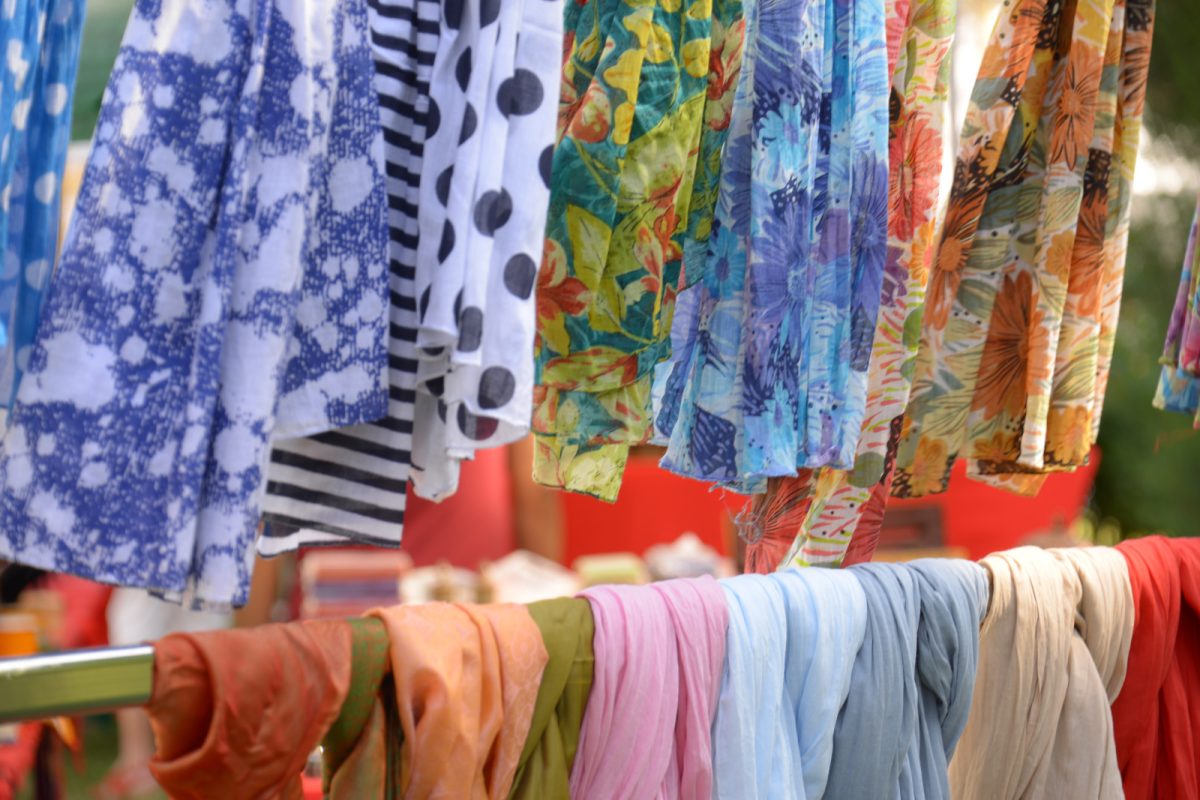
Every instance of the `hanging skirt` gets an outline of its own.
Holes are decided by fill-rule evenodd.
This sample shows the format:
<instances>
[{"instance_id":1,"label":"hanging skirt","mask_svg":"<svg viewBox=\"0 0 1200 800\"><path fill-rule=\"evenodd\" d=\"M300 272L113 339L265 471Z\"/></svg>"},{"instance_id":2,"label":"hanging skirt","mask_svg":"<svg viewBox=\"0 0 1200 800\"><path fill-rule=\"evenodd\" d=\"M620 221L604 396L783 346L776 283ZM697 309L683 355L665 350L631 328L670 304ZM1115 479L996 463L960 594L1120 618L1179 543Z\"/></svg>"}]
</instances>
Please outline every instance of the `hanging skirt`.
<instances>
[{"instance_id":1,"label":"hanging skirt","mask_svg":"<svg viewBox=\"0 0 1200 800\"><path fill-rule=\"evenodd\" d=\"M364 2L280 0L141 0L135 7L110 81L81 193L0 455L0 558L216 606L245 603L271 436L300 436L382 417L386 410L387 278L381 143Z\"/></svg>"}]
</instances>

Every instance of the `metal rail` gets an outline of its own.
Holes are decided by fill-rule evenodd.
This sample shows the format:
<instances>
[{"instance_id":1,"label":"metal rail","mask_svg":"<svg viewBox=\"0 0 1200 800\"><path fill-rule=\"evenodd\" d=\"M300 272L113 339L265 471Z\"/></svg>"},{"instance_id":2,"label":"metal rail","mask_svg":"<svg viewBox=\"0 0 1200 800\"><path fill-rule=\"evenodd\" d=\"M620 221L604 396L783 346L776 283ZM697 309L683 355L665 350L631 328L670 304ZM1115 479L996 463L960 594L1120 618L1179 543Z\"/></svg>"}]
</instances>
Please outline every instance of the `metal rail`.
<instances>
[{"instance_id":1,"label":"metal rail","mask_svg":"<svg viewBox=\"0 0 1200 800\"><path fill-rule=\"evenodd\" d=\"M90 648L49 654L0 659L0 722L7 722L94 713L143 704L150 698L153 680L154 648L148 644L139 646Z\"/></svg>"}]
</instances>

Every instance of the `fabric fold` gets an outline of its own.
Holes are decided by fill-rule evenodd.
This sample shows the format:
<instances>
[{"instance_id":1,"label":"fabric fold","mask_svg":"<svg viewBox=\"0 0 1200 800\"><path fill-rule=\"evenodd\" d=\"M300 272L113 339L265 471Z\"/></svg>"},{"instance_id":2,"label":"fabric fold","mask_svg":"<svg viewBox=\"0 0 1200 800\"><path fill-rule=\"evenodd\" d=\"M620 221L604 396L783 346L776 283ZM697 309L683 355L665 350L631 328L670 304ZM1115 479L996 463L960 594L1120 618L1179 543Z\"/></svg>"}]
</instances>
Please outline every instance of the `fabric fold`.
<instances>
[{"instance_id":1,"label":"fabric fold","mask_svg":"<svg viewBox=\"0 0 1200 800\"><path fill-rule=\"evenodd\" d=\"M979 648L979 628L988 600L986 572L975 563L948 560L921 560L902 565L874 564L856 566L849 572L861 583L866 599L866 634L853 666L849 693L835 732L826 798L950 798L947 768L971 706Z\"/></svg>"},{"instance_id":2,"label":"fabric fold","mask_svg":"<svg viewBox=\"0 0 1200 800\"><path fill-rule=\"evenodd\" d=\"M1112 704L1116 751L1126 797L1132 800L1200 796L1200 540L1151 537L1124 541L1116 548L1128 565L1136 616L1128 662L1129 678Z\"/></svg>"},{"instance_id":3,"label":"fabric fold","mask_svg":"<svg viewBox=\"0 0 1200 800\"><path fill-rule=\"evenodd\" d=\"M538 800L542 798L569 797L569 783L594 673L593 635L594 627L591 609L586 600L572 598L531 603L528 607L530 615L539 627L548 658L534 707L530 728L509 795L509 800Z\"/></svg>"},{"instance_id":4,"label":"fabric fold","mask_svg":"<svg viewBox=\"0 0 1200 800\"><path fill-rule=\"evenodd\" d=\"M1109 706L1124 682L1135 611L1125 559L1114 549L1099 547L1046 550L1026 546L986 557L981 563L993 579L990 605L980 633L979 667L969 718L950 767L950 787L954 798L1001 800L1008 798L1116 798L1123 797Z\"/></svg>"},{"instance_id":5,"label":"fabric fold","mask_svg":"<svg viewBox=\"0 0 1200 800\"><path fill-rule=\"evenodd\" d=\"M365 0L309 4L300 0L183 0L169 6L141 0L133 10L108 86L76 207L4 438L0 467L0 558L218 608L245 604L272 437L303 436L376 419L386 412L386 244L384 171Z\"/></svg>"},{"instance_id":6,"label":"fabric fold","mask_svg":"<svg viewBox=\"0 0 1200 800\"><path fill-rule=\"evenodd\" d=\"M403 739L401 760L402 796L410 800L437 797L504 799L508 796L527 736L547 656L539 629L524 606L431 603L417 606L398 606L373 610L369 615L382 620L387 629L398 720Z\"/></svg>"},{"instance_id":7,"label":"fabric fold","mask_svg":"<svg viewBox=\"0 0 1200 800\"><path fill-rule=\"evenodd\" d=\"M707 577L660 582L646 586L600 586L583 591L594 616L595 673L570 778L570 796L582 800L707 797L712 791L713 777L711 728L716 705L728 616L724 595L717 581Z\"/></svg>"},{"instance_id":8,"label":"fabric fold","mask_svg":"<svg viewBox=\"0 0 1200 800\"><path fill-rule=\"evenodd\" d=\"M158 746L149 769L169 796L183 800L222 797L300 798L300 775L308 758L343 706L351 681L351 626L341 619L261 626L253 629L170 635L156 643L153 693L146 707Z\"/></svg>"},{"instance_id":9,"label":"fabric fold","mask_svg":"<svg viewBox=\"0 0 1200 800\"><path fill-rule=\"evenodd\" d=\"M764 576L742 576L721 581L729 609L729 623L719 699L713 724L714 797L735 800L820 798L825 794L832 760L837 719L850 690L852 668L866 634L867 600L859 581L849 573L810 569L784 571Z\"/></svg>"}]
</instances>

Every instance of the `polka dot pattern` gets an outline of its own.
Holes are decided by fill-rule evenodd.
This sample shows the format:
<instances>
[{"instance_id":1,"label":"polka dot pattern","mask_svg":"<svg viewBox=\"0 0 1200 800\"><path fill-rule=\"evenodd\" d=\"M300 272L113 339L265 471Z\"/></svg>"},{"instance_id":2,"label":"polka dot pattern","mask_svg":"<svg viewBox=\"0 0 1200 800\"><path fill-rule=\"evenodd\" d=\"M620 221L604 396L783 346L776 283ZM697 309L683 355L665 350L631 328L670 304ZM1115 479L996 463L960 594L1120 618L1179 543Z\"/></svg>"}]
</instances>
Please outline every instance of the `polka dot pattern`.
<instances>
[{"instance_id":1,"label":"polka dot pattern","mask_svg":"<svg viewBox=\"0 0 1200 800\"><path fill-rule=\"evenodd\" d=\"M447 15L457 22L453 31L443 27L431 93L451 134L442 132L426 151L428 162L422 174L421 228L443 243L445 226L452 224L455 236L445 247L427 246L430 258L418 261L418 284L430 287L427 303L422 293L422 325L418 335L422 347L446 346L436 356L421 351L414 432L413 487L421 495L439 500L457 487L459 459L473 451L514 441L528 434L533 382L534 294L549 194L560 75L562 0L508 4L502 0L476 0Z\"/></svg>"}]
</instances>

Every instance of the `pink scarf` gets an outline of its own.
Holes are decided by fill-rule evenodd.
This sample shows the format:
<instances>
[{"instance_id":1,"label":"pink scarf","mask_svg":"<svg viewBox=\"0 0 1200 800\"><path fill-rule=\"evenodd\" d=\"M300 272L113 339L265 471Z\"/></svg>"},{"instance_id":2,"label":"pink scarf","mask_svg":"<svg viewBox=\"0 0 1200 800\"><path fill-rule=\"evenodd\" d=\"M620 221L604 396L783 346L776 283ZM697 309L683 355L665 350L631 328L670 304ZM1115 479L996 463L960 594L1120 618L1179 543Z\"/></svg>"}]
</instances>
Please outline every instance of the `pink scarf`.
<instances>
[{"instance_id":1,"label":"pink scarf","mask_svg":"<svg viewBox=\"0 0 1200 800\"><path fill-rule=\"evenodd\" d=\"M581 593L592 606L595 623L595 675L583 722L570 782L571 796L577 800L635 798L707 798L712 794L711 728L720 683L728 615L724 594L716 580L705 578L662 582L646 586L600 586Z\"/></svg>"}]
</instances>

